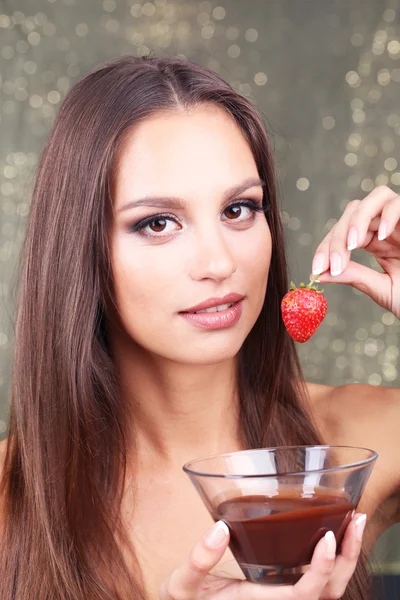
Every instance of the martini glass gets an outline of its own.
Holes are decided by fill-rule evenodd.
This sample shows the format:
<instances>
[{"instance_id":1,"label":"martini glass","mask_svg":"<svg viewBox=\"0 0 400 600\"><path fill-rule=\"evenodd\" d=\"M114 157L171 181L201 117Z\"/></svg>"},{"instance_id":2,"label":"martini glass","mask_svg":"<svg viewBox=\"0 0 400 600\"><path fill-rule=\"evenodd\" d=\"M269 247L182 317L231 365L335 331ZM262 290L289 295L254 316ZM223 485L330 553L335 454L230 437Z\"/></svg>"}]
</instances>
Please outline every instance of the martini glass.
<instances>
[{"instance_id":1,"label":"martini glass","mask_svg":"<svg viewBox=\"0 0 400 600\"><path fill-rule=\"evenodd\" d=\"M359 502L378 455L372 450L357 446L294 446L248 450L211 456L190 461L183 466L214 520L224 520L230 531L230 549L248 581L272 584L293 584L301 577L310 563L314 549L319 540L330 530L335 534L338 553L346 529Z\"/></svg>"}]
</instances>

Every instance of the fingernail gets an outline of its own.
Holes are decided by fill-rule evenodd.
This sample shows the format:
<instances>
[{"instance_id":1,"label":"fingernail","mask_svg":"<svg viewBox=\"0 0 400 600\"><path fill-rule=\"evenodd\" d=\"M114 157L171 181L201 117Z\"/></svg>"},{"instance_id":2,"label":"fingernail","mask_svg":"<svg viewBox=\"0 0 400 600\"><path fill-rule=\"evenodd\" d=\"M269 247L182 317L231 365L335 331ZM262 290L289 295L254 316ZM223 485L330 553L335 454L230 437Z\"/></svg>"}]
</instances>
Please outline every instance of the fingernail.
<instances>
[{"instance_id":1,"label":"fingernail","mask_svg":"<svg viewBox=\"0 0 400 600\"><path fill-rule=\"evenodd\" d=\"M362 514L357 518L356 523L356 532L357 538L361 543L365 527L367 515L366 514Z\"/></svg>"},{"instance_id":2,"label":"fingernail","mask_svg":"<svg viewBox=\"0 0 400 600\"><path fill-rule=\"evenodd\" d=\"M387 223L385 220L381 220L379 227L378 234L378 240L382 240L386 238L387 232Z\"/></svg>"},{"instance_id":3,"label":"fingernail","mask_svg":"<svg viewBox=\"0 0 400 600\"><path fill-rule=\"evenodd\" d=\"M221 545L226 538L229 533L229 530L226 524L222 521L217 521L214 525L206 534L204 539L204 543L210 548L216 548Z\"/></svg>"},{"instance_id":4,"label":"fingernail","mask_svg":"<svg viewBox=\"0 0 400 600\"><path fill-rule=\"evenodd\" d=\"M325 553L327 558L331 560L335 559L336 553L336 540L333 532L332 531L328 531L325 535Z\"/></svg>"},{"instance_id":5,"label":"fingernail","mask_svg":"<svg viewBox=\"0 0 400 600\"><path fill-rule=\"evenodd\" d=\"M357 230L353 227L352 226L349 232L348 237L347 247L349 251L354 250L357 246Z\"/></svg>"},{"instance_id":6,"label":"fingernail","mask_svg":"<svg viewBox=\"0 0 400 600\"><path fill-rule=\"evenodd\" d=\"M337 276L341 274L342 272L341 255L335 252L331 255L331 267L330 271L332 276Z\"/></svg>"},{"instance_id":7,"label":"fingernail","mask_svg":"<svg viewBox=\"0 0 400 600\"><path fill-rule=\"evenodd\" d=\"M322 253L317 253L314 258L312 265L312 273L315 275L319 274L323 271L324 263L324 254Z\"/></svg>"}]
</instances>

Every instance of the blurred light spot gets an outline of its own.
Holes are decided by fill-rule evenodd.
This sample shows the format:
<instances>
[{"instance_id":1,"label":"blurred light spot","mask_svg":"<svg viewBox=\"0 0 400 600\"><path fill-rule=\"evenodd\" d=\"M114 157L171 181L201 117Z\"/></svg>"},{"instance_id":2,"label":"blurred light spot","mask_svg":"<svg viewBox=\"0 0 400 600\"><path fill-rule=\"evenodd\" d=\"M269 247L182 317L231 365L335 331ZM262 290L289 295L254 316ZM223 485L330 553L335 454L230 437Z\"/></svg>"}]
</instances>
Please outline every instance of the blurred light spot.
<instances>
[{"instance_id":1,"label":"blurred light spot","mask_svg":"<svg viewBox=\"0 0 400 600\"><path fill-rule=\"evenodd\" d=\"M369 338L365 341L364 346L364 354L367 356L372 357L376 355L378 350L376 340L372 338Z\"/></svg>"},{"instance_id":2,"label":"blurred light spot","mask_svg":"<svg viewBox=\"0 0 400 600\"><path fill-rule=\"evenodd\" d=\"M6 59L10 59L14 57L15 53L14 48L13 50L12 46L4 46L1 51L1 56Z\"/></svg>"},{"instance_id":3,"label":"blurred light spot","mask_svg":"<svg viewBox=\"0 0 400 600\"><path fill-rule=\"evenodd\" d=\"M389 23L389 22L393 22L396 16L396 14L394 10L390 8L389 8L385 10L383 14L383 20Z\"/></svg>"},{"instance_id":4,"label":"blurred light spot","mask_svg":"<svg viewBox=\"0 0 400 600\"><path fill-rule=\"evenodd\" d=\"M394 127L398 125L400 122L400 118L399 116L395 114L392 114L387 117L387 123L390 127Z\"/></svg>"},{"instance_id":5,"label":"blurred light spot","mask_svg":"<svg viewBox=\"0 0 400 600\"><path fill-rule=\"evenodd\" d=\"M348 143L352 146L356 148L359 146L362 140L362 138L360 134L356 133L352 134L351 134L348 139Z\"/></svg>"},{"instance_id":6,"label":"blurred light spot","mask_svg":"<svg viewBox=\"0 0 400 600\"><path fill-rule=\"evenodd\" d=\"M348 359L344 356L339 356L336 360L336 365L339 369L343 369L347 367L349 364L349 363Z\"/></svg>"},{"instance_id":7,"label":"blurred light spot","mask_svg":"<svg viewBox=\"0 0 400 600\"><path fill-rule=\"evenodd\" d=\"M382 381L382 377L378 374L376 373L372 373L368 378L368 383L371 385L378 386L380 385Z\"/></svg>"},{"instance_id":8,"label":"blurred light spot","mask_svg":"<svg viewBox=\"0 0 400 600\"><path fill-rule=\"evenodd\" d=\"M344 161L348 166L353 166L357 164L358 159L357 155L353 153L350 153L346 155Z\"/></svg>"},{"instance_id":9,"label":"blurred light spot","mask_svg":"<svg viewBox=\"0 0 400 600\"><path fill-rule=\"evenodd\" d=\"M257 41L258 38L258 34L257 30L251 28L251 29L246 30L245 35L245 39L249 42L253 42Z\"/></svg>"},{"instance_id":10,"label":"blurred light spot","mask_svg":"<svg viewBox=\"0 0 400 600\"><path fill-rule=\"evenodd\" d=\"M268 80L267 74L263 72L259 72L254 76L254 80L257 85L262 86L266 84Z\"/></svg>"},{"instance_id":11,"label":"blurred light spot","mask_svg":"<svg viewBox=\"0 0 400 600\"><path fill-rule=\"evenodd\" d=\"M382 316L381 318L382 322L386 325L393 325L393 324L395 321L395 316L390 312L385 312Z\"/></svg>"},{"instance_id":12,"label":"blurred light spot","mask_svg":"<svg viewBox=\"0 0 400 600\"><path fill-rule=\"evenodd\" d=\"M396 172L392 174L391 179L390 179L392 184L396 185L400 185L400 172Z\"/></svg>"},{"instance_id":13,"label":"blurred light spot","mask_svg":"<svg viewBox=\"0 0 400 600\"><path fill-rule=\"evenodd\" d=\"M297 189L298 189L301 191L305 191L310 187L310 183L308 179L304 177L297 179L296 185Z\"/></svg>"},{"instance_id":14,"label":"blurred light spot","mask_svg":"<svg viewBox=\"0 0 400 600\"><path fill-rule=\"evenodd\" d=\"M16 44L16 48L18 53L22 54L26 53L29 49L30 47L28 43L24 40L19 40Z\"/></svg>"},{"instance_id":15,"label":"blurred light spot","mask_svg":"<svg viewBox=\"0 0 400 600\"><path fill-rule=\"evenodd\" d=\"M389 54L394 55L400 53L400 42L396 40L393 40L389 42L387 47Z\"/></svg>"},{"instance_id":16,"label":"blurred light spot","mask_svg":"<svg viewBox=\"0 0 400 600\"><path fill-rule=\"evenodd\" d=\"M142 10L143 14L146 16L150 16L154 15L156 9L155 8L154 4L150 3L151 2L147 2L143 5Z\"/></svg>"},{"instance_id":17,"label":"blurred light spot","mask_svg":"<svg viewBox=\"0 0 400 600\"><path fill-rule=\"evenodd\" d=\"M301 224L300 220L296 217L291 217L289 220L288 224L288 228L292 230L297 230L299 229Z\"/></svg>"},{"instance_id":18,"label":"blurred light spot","mask_svg":"<svg viewBox=\"0 0 400 600\"><path fill-rule=\"evenodd\" d=\"M211 24L203 27L202 26L201 32L201 36L205 39L211 39L213 36L215 31L214 27L215 26Z\"/></svg>"},{"instance_id":19,"label":"blurred light spot","mask_svg":"<svg viewBox=\"0 0 400 600\"><path fill-rule=\"evenodd\" d=\"M341 339L335 339L332 343L331 347L334 352L341 352L345 349L346 345L345 340Z\"/></svg>"},{"instance_id":20,"label":"blurred light spot","mask_svg":"<svg viewBox=\"0 0 400 600\"><path fill-rule=\"evenodd\" d=\"M396 82L400 82L400 69L398 68L391 70L391 77L392 81Z\"/></svg>"},{"instance_id":21,"label":"blurred light spot","mask_svg":"<svg viewBox=\"0 0 400 600\"><path fill-rule=\"evenodd\" d=\"M360 77L357 72L353 71L349 71L346 75L346 80L350 87L357 87L361 84L361 80Z\"/></svg>"},{"instance_id":22,"label":"blurred light spot","mask_svg":"<svg viewBox=\"0 0 400 600\"><path fill-rule=\"evenodd\" d=\"M142 6L139 4L135 4L131 7L130 11L132 16L136 18L139 18L142 14Z\"/></svg>"},{"instance_id":23,"label":"blurred light spot","mask_svg":"<svg viewBox=\"0 0 400 600\"><path fill-rule=\"evenodd\" d=\"M59 102L60 102L61 97L58 91L53 90L49 92L47 96L48 101L52 104L56 104Z\"/></svg>"},{"instance_id":24,"label":"blurred light spot","mask_svg":"<svg viewBox=\"0 0 400 600\"><path fill-rule=\"evenodd\" d=\"M385 170L386 169L392 172L397 167L397 163L398 164L396 159L392 157L388 158L384 161Z\"/></svg>"},{"instance_id":25,"label":"blurred light spot","mask_svg":"<svg viewBox=\"0 0 400 600\"><path fill-rule=\"evenodd\" d=\"M369 102L373 103L377 103L380 100L382 95L382 91L381 90L377 88L378 89L370 89L367 94L367 95Z\"/></svg>"},{"instance_id":26,"label":"blurred light spot","mask_svg":"<svg viewBox=\"0 0 400 600\"><path fill-rule=\"evenodd\" d=\"M103 10L109 13L113 12L116 8L116 2L113 0L103 0Z\"/></svg>"},{"instance_id":27,"label":"blurred light spot","mask_svg":"<svg viewBox=\"0 0 400 600\"><path fill-rule=\"evenodd\" d=\"M8 339L7 335L3 332L0 332L0 346L3 345L7 344L8 340Z\"/></svg>"},{"instance_id":28,"label":"blurred light spot","mask_svg":"<svg viewBox=\"0 0 400 600\"><path fill-rule=\"evenodd\" d=\"M377 78L378 82L381 86L385 86L389 84L391 80L391 78L389 70L385 68L386 69L381 69L378 73Z\"/></svg>"},{"instance_id":29,"label":"blurred light spot","mask_svg":"<svg viewBox=\"0 0 400 600\"><path fill-rule=\"evenodd\" d=\"M360 33L354 33L351 37L350 39L351 43L354 47L359 47L363 45L364 39L363 35Z\"/></svg>"},{"instance_id":30,"label":"blurred light spot","mask_svg":"<svg viewBox=\"0 0 400 600\"><path fill-rule=\"evenodd\" d=\"M329 130L333 129L335 126L335 121L334 117L330 116L327 116L323 118L322 124L324 129Z\"/></svg>"},{"instance_id":31,"label":"blurred light spot","mask_svg":"<svg viewBox=\"0 0 400 600\"><path fill-rule=\"evenodd\" d=\"M228 55L232 58L238 58L240 54L240 47L236 45L230 45L228 49Z\"/></svg>"},{"instance_id":32,"label":"blurred light spot","mask_svg":"<svg viewBox=\"0 0 400 600\"><path fill-rule=\"evenodd\" d=\"M379 174L375 179L375 185L379 186L380 185L387 185L389 181L389 179L387 175L383 174Z\"/></svg>"},{"instance_id":33,"label":"blurred light spot","mask_svg":"<svg viewBox=\"0 0 400 600\"><path fill-rule=\"evenodd\" d=\"M41 37L39 33L35 31L33 31L29 33L27 37L27 40L30 45L35 46L39 44L41 39Z\"/></svg>"},{"instance_id":34,"label":"blurred light spot","mask_svg":"<svg viewBox=\"0 0 400 600\"><path fill-rule=\"evenodd\" d=\"M30 105L34 108L38 108L42 106L43 102L43 100L39 95L35 94L33 95L32 95L29 101Z\"/></svg>"},{"instance_id":35,"label":"blurred light spot","mask_svg":"<svg viewBox=\"0 0 400 600\"><path fill-rule=\"evenodd\" d=\"M52 36L56 32L56 28L54 24L49 22L44 24L42 30L45 36Z\"/></svg>"},{"instance_id":36,"label":"blurred light spot","mask_svg":"<svg viewBox=\"0 0 400 600\"><path fill-rule=\"evenodd\" d=\"M358 330L357 328L355 335L356 339L360 341L364 341L366 340L368 336L368 332L367 329L363 328L359 328Z\"/></svg>"},{"instance_id":37,"label":"blurred light spot","mask_svg":"<svg viewBox=\"0 0 400 600\"><path fill-rule=\"evenodd\" d=\"M354 122L357 123L362 123L365 119L365 112L361 110L355 110L353 113L352 117Z\"/></svg>"},{"instance_id":38,"label":"blurred light spot","mask_svg":"<svg viewBox=\"0 0 400 600\"><path fill-rule=\"evenodd\" d=\"M398 372L395 366L391 364L387 364L382 367L383 376L386 381L393 381L397 380Z\"/></svg>"},{"instance_id":39,"label":"blurred light spot","mask_svg":"<svg viewBox=\"0 0 400 600\"><path fill-rule=\"evenodd\" d=\"M0 27L3 28L7 28L9 27L11 23L10 19L7 15L1 14L0 17Z\"/></svg>"},{"instance_id":40,"label":"blurred light spot","mask_svg":"<svg viewBox=\"0 0 400 600\"><path fill-rule=\"evenodd\" d=\"M212 14L214 19L219 20L221 20L225 18L226 14L225 8L222 7L222 6L218 6L214 8Z\"/></svg>"},{"instance_id":41,"label":"blurred light spot","mask_svg":"<svg viewBox=\"0 0 400 600\"><path fill-rule=\"evenodd\" d=\"M350 105L352 109L352 110L356 110L363 109L364 107L364 101L360 98L355 98L351 100Z\"/></svg>"}]
</instances>

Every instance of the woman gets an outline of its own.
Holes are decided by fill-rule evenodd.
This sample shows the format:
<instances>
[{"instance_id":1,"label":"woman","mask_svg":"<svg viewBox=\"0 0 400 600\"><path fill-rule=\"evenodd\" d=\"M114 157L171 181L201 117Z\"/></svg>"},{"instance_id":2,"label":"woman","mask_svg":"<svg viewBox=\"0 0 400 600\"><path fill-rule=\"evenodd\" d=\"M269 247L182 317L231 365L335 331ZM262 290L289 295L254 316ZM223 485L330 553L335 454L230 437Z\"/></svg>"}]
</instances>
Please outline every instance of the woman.
<instances>
[{"instance_id":1,"label":"woman","mask_svg":"<svg viewBox=\"0 0 400 600\"><path fill-rule=\"evenodd\" d=\"M73 88L63 102L40 161L24 246L17 320L12 406L10 410L8 443L4 461L0 581L1 599L99 600L136 598L295 599L366 599L365 570L360 562L354 576L367 511L373 539L397 516L398 463L395 419L400 409L399 391L354 385L337 389L304 383L293 342L284 331L279 304L287 289L286 265L271 151L261 118L251 105L212 71L180 59L122 57L94 70ZM320 442L370 446L381 454L359 512L349 526L340 555L334 560L335 543L329 535L318 543L311 568L296 585L272 588L241 581L226 550L229 538L220 522L215 526L181 467L188 460L213 453L281 444L312 444ZM387 188L379 188L361 202L352 203L319 248L324 258L318 269L329 270L331 249L342 256L342 275L321 275L321 280L354 284L399 317L400 199ZM357 247L368 246L387 273L379 275L350 262L345 243L351 225L358 230ZM375 240L381 215L387 223L386 241ZM386 505L393 507L389 520L381 518Z\"/></svg>"}]
</instances>

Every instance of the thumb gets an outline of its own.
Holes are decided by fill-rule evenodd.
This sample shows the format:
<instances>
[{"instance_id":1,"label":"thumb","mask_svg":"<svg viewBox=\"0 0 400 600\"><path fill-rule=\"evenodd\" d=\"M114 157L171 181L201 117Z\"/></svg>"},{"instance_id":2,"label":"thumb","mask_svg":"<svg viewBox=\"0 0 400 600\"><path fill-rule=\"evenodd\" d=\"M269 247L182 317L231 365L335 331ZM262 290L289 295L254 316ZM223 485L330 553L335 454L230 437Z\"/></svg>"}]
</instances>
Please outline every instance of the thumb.
<instances>
[{"instance_id":1,"label":"thumb","mask_svg":"<svg viewBox=\"0 0 400 600\"><path fill-rule=\"evenodd\" d=\"M179 567L173 571L169 577L161 583L159 594L160 600L167 600L173 598L194 598L197 592L201 587L210 570L220 561L229 543L229 530L226 524L222 521L218 521L213 526L193 548L187 560Z\"/></svg>"},{"instance_id":2,"label":"thumb","mask_svg":"<svg viewBox=\"0 0 400 600\"><path fill-rule=\"evenodd\" d=\"M339 275L333 276L327 271L319 276L318 280L322 283L338 283L351 286L356 289L368 295L383 308L387 308L391 300L391 279L386 273L382 273L353 261L350 261L344 271Z\"/></svg>"}]
</instances>

